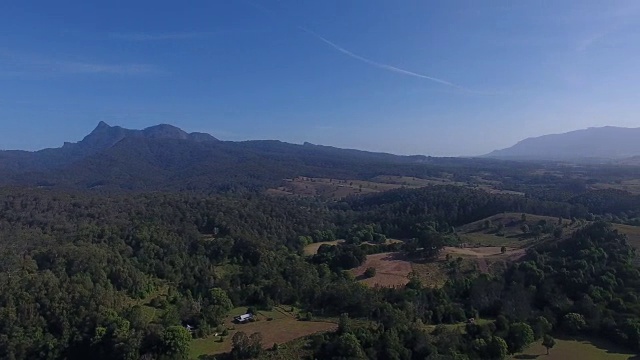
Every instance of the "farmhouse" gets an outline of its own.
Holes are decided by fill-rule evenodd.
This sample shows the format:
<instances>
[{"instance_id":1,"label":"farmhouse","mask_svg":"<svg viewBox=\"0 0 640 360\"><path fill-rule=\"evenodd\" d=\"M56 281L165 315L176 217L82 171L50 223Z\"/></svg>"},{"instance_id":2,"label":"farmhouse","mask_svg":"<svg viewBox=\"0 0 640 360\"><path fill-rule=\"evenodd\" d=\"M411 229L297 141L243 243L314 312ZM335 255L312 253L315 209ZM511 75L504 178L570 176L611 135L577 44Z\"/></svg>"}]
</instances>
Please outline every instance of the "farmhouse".
<instances>
[{"instance_id":1,"label":"farmhouse","mask_svg":"<svg viewBox=\"0 0 640 360\"><path fill-rule=\"evenodd\" d=\"M241 315L234 318L235 322L240 323L244 323L251 320L253 317L253 315L249 313L248 313Z\"/></svg>"}]
</instances>

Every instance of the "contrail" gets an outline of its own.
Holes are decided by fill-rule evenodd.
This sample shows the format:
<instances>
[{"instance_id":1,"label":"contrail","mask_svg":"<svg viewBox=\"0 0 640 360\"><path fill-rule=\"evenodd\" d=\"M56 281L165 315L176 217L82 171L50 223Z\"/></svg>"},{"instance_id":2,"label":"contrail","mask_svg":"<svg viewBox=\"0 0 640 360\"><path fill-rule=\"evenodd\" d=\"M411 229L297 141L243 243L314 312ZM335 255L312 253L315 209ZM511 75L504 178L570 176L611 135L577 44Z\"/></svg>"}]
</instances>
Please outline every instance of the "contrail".
<instances>
[{"instance_id":1,"label":"contrail","mask_svg":"<svg viewBox=\"0 0 640 360\"><path fill-rule=\"evenodd\" d=\"M425 79L449 86L467 91L469 90L445 80L410 71L386 64L377 62L354 53L338 45L316 33L304 27L298 26L299 29L311 35L330 46L336 50L348 56L379 68L406 75Z\"/></svg>"},{"instance_id":2,"label":"contrail","mask_svg":"<svg viewBox=\"0 0 640 360\"><path fill-rule=\"evenodd\" d=\"M354 53L342 47L313 31L300 25L291 24L300 30L308 34L330 46L334 49L350 57L361 61L372 66L389 71L405 75L428 80L442 84L469 93L479 93L448 81L427 75L414 72L386 64L377 62ZM246 0L244 1L257 9L275 17L279 15L274 11L257 4L250 0Z\"/></svg>"}]
</instances>

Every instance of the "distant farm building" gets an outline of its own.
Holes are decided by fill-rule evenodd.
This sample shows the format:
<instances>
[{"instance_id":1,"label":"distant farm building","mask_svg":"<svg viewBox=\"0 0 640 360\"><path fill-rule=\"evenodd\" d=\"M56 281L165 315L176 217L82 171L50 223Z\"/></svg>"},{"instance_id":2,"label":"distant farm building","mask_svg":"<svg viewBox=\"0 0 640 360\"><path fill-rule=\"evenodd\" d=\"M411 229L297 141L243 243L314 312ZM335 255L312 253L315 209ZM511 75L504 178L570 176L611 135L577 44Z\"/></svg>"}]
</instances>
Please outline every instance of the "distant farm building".
<instances>
[{"instance_id":1,"label":"distant farm building","mask_svg":"<svg viewBox=\"0 0 640 360\"><path fill-rule=\"evenodd\" d=\"M235 322L240 323L244 323L250 321L253 317L253 315L249 313L234 317Z\"/></svg>"}]
</instances>

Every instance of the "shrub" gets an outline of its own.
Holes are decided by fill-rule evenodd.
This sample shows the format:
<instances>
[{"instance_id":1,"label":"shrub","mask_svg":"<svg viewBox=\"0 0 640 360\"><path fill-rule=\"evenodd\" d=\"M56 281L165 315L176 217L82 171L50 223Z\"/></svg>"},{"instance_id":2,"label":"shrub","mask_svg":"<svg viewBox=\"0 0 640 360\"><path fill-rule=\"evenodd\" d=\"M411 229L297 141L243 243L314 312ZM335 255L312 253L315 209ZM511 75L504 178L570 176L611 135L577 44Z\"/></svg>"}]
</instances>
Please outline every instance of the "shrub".
<instances>
[{"instance_id":1,"label":"shrub","mask_svg":"<svg viewBox=\"0 0 640 360\"><path fill-rule=\"evenodd\" d=\"M364 275L367 278L371 278L375 276L376 274L376 269L374 267L370 267L365 270Z\"/></svg>"}]
</instances>

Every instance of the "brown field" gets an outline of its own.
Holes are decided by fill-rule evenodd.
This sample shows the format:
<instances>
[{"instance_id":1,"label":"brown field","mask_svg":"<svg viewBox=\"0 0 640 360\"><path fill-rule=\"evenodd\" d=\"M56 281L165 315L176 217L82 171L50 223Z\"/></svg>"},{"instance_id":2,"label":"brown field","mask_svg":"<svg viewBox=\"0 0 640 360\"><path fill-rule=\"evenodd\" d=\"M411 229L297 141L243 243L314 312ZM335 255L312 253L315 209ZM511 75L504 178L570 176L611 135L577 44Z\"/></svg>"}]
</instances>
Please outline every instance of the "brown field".
<instances>
[{"instance_id":1,"label":"brown field","mask_svg":"<svg viewBox=\"0 0 640 360\"><path fill-rule=\"evenodd\" d=\"M361 282L370 286L393 287L406 285L410 281L408 277L412 270L412 264L403 257L402 253L382 253L378 254L368 255L365 263L357 268L350 270L358 278L362 277L367 268L372 267L376 268L376 274L373 278L362 279Z\"/></svg>"},{"instance_id":2,"label":"brown field","mask_svg":"<svg viewBox=\"0 0 640 360\"><path fill-rule=\"evenodd\" d=\"M256 332L260 333L263 338L262 343L264 348L270 348L275 343L281 344L316 333L333 331L337 328L337 324L332 321L301 321L296 319L294 314L286 311L285 308L277 307L272 311L266 312L261 310L257 316L258 321L244 324L234 324L232 321L234 315L238 315L245 312L246 308L239 308L232 310L228 320L224 325L229 329L229 334L220 342L220 337L214 335L201 339L196 339L191 342L190 353L190 359L196 359L201 355L210 355L223 353L231 351L232 347L232 338L235 333L239 331L245 332L248 336ZM271 322L266 319L272 318Z\"/></svg>"}]
</instances>

